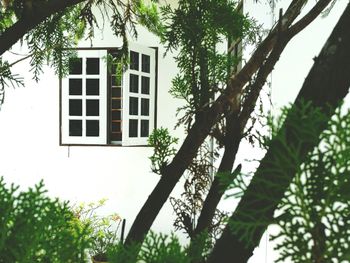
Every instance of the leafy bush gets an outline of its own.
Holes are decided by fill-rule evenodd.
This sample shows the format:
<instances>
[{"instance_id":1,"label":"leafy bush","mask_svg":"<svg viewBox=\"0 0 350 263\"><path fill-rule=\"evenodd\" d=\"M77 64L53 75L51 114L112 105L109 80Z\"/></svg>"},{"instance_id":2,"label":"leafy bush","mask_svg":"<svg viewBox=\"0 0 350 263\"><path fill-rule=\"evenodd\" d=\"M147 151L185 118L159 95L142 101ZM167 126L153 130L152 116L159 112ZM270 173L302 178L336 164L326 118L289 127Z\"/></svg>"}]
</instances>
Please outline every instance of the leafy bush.
<instances>
[{"instance_id":1,"label":"leafy bush","mask_svg":"<svg viewBox=\"0 0 350 263\"><path fill-rule=\"evenodd\" d=\"M96 210L105 204L106 199L103 199L97 202L93 202L86 205L84 203L72 208L76 217L82 225L90 228L89 235L91 242L91 246L89 249L89 253L92 258L97 261L107 261L107 252L112 248L118 245L119 240L117 235L119 227L122 221L121 217L117 214L113 214L105 216L99 216L96 212Z\"/></svg>"},{"instance_id":2,"label":"leafy bush","mask_svg":"<svg viewBox=\"0 0 350 263\"><path fill-rule=\"evenodd\" d=\"M88 231L87 227L82 226L70 210L67 202L63 203L56 199L51 199L45 195L46 191L42 182L31 188L26 191L19 191L16 185L7 186L4 182L4 180L1 176L0 181L0 262L23 263L43 262L48 263L74 263L85 262L86 256L86 249L90 246L90 241L87 235Z\"/></svg>"},{"instance_id":3,"label":"leafy bush","mask_svg":"<svg viewBox=\"0 0 350 263\"><path fill-rule=\"evenodd\" d=\"M136 262L157 263L190 263L191 261L186 252L186 249L182 247L177 237L173 234L169 236L162 234L157 234L152 232L146 237L140 251L138 245L132 245L126 249L122 244L120 244L109 252L109 261L117 263L132 263Z\"/></svg>"}]
</instances>

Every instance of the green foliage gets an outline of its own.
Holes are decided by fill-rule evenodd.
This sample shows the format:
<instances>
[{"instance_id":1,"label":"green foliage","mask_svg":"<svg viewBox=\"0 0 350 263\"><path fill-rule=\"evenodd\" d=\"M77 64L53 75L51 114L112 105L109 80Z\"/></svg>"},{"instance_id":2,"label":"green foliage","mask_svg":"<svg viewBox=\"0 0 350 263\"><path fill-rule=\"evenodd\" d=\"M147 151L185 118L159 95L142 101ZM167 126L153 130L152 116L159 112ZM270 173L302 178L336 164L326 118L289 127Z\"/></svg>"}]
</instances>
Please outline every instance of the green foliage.
<instances>
[{"instance_id":1,"label":"green foliage","mask_svg":"<svg viewBox=\"0 0 350 263\"><path fill-rule=\"evenodd\" d=\"M18 192L18 187L13 185L9 187L5 184L3 178L0 179L0 262L26 263L39 262L46 262L59 263L63 262L72 263L85 262L85 253L90 244L88 236L88 229L80 225L69 208L68 203L63 203L56 199L54 201L45 195L46 191L43 188L43 183L41 182L33 188L30 188L26 191Z\"/></svg>"},{"instance_id":2,"label":"green foliage","mask_svg":"<svg viewBox=\"0 0 350 263\"><path fill-rule=\"evenodd\" d=\"M164 263L164 262L171 263L191 263L180 243L177 237L173 235L168 236L161 234L156 234L152 232L147 236L144 242L142 248L139 258L140 262Z\"/></svg>"},{"instance_id":3,"label":"green foliage","mask_svg":"<svg viewBox=\"0 0 350 263\"><path fill-rule=\"evenodd\" d=\"M350 178L350 111L343 113L339 109L330 121L328 128L322 133L320 145L308 156L307 161L302 164L279 206L280 217L277 217L280 233L273 238L279 241L276 249L281 253L278 262L284 262L289 259L296 263L307 262L348 262L350 258L348 245L350 241L350 200L349 196Z\"/></svg>"},{"instance_id":4,"label":"green foliage","mask_svg":"<svg viewBox=\"0 0 350 263\"><path fill-rule=\"evenodd\" d=\"M177 237L173 234L169 235L157 234L151 232L146 238L140 250L138 245L132 245L127 248L120 244L109 252L109 261L112 262L133 263L137 262L139 263L143 262L152 263L188 263L192 262L190 257L186 254L186 249L181 246L179 241Z\"/></svg>"},{"instance_id":5,"label":"green foliage","mask_svg":"<svg viewBox=\"0 0 350 263\"><path fill-rule=\"evenodd\" d=\"M158 174L162 174L162 169L168 164L169 160L176 152L174 145L178 143L178 138L175 138L170 135L168 129L164 128L160 128L154 130L148 139L148 144L153 147L154 152L150 158L152 165L152 171Z\"/></svg>"},{"instance_id":6,"label":"green foliage","mask_svg":"<svg viewBox=\"0 0 350 263\"><path fill-rule=\"evenodd\" d=\"M273 202L280 202L274 198L285 189L281 189L281 185L290 185L292 173L298 174L303 164L302 156L305 155L305 145L317 145L320 139L317 131L322 129L316 128L323 124L326 117L319 109L308 102L304 102L289 108L282 109L282 116L276 120L268 121L277 125L271 127L273 135L264 137L261 141L262 145L267 149L273 149L273 154L268 163L264 163L264 169L258 169L259 173L254 172L249 174L239 174L230 186L232 196L241 197L246 191L251 180L255 180L255 185L262 188L269 189L268 191L250 191L252 202L258 202L263 205L256 205L252 208L241 209L239 215L237 212L235 217L230 219L229 223L232 230L239 234L241 240L246 244L250 244L255 241L254 233L259 226L266 227L274 222L267 218L257 216L264 214L264 211L270 210L274 211ZM269 207L264 204L271 204ZM284 122L287 118L289 122ZM251 219L254 218L253 224Z\"/></svg>"},{"instance_id":7,"label":"green foliage","mask_svg":"<svg viewBox=\"0 0 350 263\"><path fill-rule=\"evenodd\" d=\"M117 235L119 227L122 221L121 217L117 214L113 214L105 216L99 216L96 212L96 210L104 205L106 200L103 199L96 203L89 203L88 205L82 204L78 206L73 208L74 213L77 219L78 219L82 226L86 226L90 229L89 233L89 237L91 241L91 246L89 250L89 254L96 260L101 261L107 261L107 257L108 251L119 243L119 239Z\"/></svg>"},{"instance_id":8,"label":"green foliage","mask_svg":"<svg viewBox=\"0 0 350 263\"><path fill-rule=\"evenodd\" d=\"M174 78L170 92L174 97L186 100L186 106L180 109L185 111L185 116L178 122L191 126L190 120L192 116L202 109L209 106L211 100L217 92L221 91L227 83L230 73L228 69L232 68L234 62L238 63L238 59L233 57L225 52L220 53L217 49L217 45L229 38L233 41L237 40L248 34L249 31L252 26L252 22L238 10L236 1L220 0L179 0L177 9L173 9L168 5L161 7L163 19L163 25L161 33L162 42L167 45L167 50L174 50L178 51L175 59L181 72Z\"/></svg>"},{"instance_id":9,"label":"green foliage","mask_svg":"<svg viewBox=\"0 0 350 263\"><path fill-rule=\"evenodd\" d=\"M7 61L3 61L1 57L0 58L0 106L1 106L4 100L5 94L5 88L7 85L8 87L10 83L12 87L21 86L23 86L24 85L23 80L21 77L16 74L12 74L10 67Z\"/></svg>"}]
</instances>

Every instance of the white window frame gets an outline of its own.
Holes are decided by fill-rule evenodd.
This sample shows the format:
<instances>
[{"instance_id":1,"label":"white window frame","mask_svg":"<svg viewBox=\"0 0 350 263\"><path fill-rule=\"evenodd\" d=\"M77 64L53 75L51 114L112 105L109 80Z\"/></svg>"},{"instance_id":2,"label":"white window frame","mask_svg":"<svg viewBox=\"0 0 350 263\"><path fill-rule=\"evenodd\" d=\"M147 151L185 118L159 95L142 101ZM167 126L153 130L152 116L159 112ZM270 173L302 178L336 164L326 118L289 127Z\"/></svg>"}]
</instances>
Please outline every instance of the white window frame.
<instances>
[{"instance_id":1,"label":"white window frame","mask_svg":"<svg viewBox=\"0 0 350 263\"><path fill-rule=\"evenodd\" d=\"M150 135L154 128L155 109L155 79L156 75L155 68L156 70L155 63L156 53L155 49L135 44L129 44L129 55L131 50L132 51L139 53L139 70L130 69L130 67L124 72L122 85L123 89L123 96L122 133L122 145L128 146L133 145L147 145L148 137L141 137L141 120L149 120L149 129L148 134ZM138 94L130 92L129 82L130 74L139 75L139 90ZM129 97L138 97L138 115L129 115ZM134 119L138 120L138 137L129 137L129 120ZM149 77L150 79L150 94L146 95L141 93L142 76ZM150 56L150 73L142 72L142 54ZM149 99L149 116L141 116L141 98Z\"/></svg>"},{"instance_id":2,"label":"white window frame","mask_svg":"<svg viewBox=\"0 0 350 263\"><path fill-rule=\"evenodd\" d=\"M82 59L82 74L77 75L75 74L69 75L62 80L62 106L61 110L62 114L61 120L62 130L61 128L62 140L65 144L105 144L107 141L107 129L105 124L107 120L107 92L106 88L107 76L107 70L106 63L103 58L107 55L107 50L78 50L78 57ZM82 99L82 116L69 116L69 99ZM86 101L89 99L99 99L99 116L86 116ZM99 58L99 75L90 74L86 74L86 58ZM86 79L91 79L89 78L99 79L99 95L86 95ZM69 79L82 79L82 95L69 95ZM69 136L69 120L82 120L82 136ZM86 120L99 120L99 136L86 136Z\"/></svg>"},{"instance_id":3,"label":"white window frame","mask_svg":"<svg viewBox=\"0 0 350 263\"><path fill-rule=\"evenodd\" d=\"M109 131L111 120L110 98L111 90L111 85L106 79L110 77L107 73L107 65L106 58L109 48L77 49L78 58L82 58L82 64L83 70L81 75L71 74L61 80L61 136L60 145L110 145L133 146L147 146L148 137L140 137L141 133L141 120L148 120L149 129L148 134L149 136L155 127L156 97L156 49L134 44L129 42L129 55L131 50L139 53L139 70L130 70L129 64L122 76L122 112L121 119L122 141L108 141L109 135L111 131ZM99 58L100 64L100 71L98 75L86 75L86 58ZM99 96L86 95L86 78L99 78ZM91 99L99 99L99 116L86 116L86 98ZM82 116L69 116L69 99L82 99ZM93 137L86 136L86 120L99 120L99 136ZM82 79L82 95L69 95L69 79ZM82 120L82 136L69 136L69 120L76 120ZM131 73L139 76L139 93L137 94L130 92L129 87L129 77ZM130 96L138 98L138 116L129 116L129 100ZM129 119L138 119L138 137L129 137ZM141 94L142 76L150 77L149 94ZM142 72L142 54L150 56L150 73ZM149 99L149 116L141 116L141 98Z\"/></svg>"}]
</instances>

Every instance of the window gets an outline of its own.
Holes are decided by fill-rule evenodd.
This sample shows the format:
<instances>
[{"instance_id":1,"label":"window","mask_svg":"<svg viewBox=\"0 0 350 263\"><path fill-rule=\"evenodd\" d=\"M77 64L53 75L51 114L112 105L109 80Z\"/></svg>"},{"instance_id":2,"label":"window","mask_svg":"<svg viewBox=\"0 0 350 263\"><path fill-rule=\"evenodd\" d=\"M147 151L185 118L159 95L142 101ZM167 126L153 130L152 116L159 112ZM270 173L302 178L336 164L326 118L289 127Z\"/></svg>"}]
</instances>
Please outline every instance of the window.
<instances>
[{"instance_id":1,"label":"window","mask_svg":"<svg viewBox=\"0 0 350 263\"><path fill-rule=\"evenodd\" d=\"M117 70L119 63L107 67L106 59L108 54L114 56L118 53L118 49L83 49L77 50L77 57L69 60L69 75L61 80L61 144L78 144L101 145L105 144L130 145L146 145L148 136L155 127L156 59L156 49L134 45L130 45L128 68L122 72Z\"/></svg>"}]
</instances>

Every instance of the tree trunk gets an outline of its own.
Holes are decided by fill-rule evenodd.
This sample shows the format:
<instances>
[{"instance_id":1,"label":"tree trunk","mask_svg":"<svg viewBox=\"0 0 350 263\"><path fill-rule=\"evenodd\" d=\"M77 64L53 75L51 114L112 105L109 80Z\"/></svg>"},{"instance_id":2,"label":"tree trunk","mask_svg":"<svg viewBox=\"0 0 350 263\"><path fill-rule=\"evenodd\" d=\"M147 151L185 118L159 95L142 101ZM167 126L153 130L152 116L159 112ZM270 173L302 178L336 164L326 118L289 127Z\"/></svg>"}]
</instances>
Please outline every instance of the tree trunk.
<instances>
[{"instance_id":1,"label":"tree trunk","mask_svg":"<svg viewBox=\"0 0 350 263\"><path fill-rule=\"evenodd\" d=\"M277 154L283 146L278 140L273 140L267 153L261 162L253 179L240 202L236 210L231 217L231 220L244 222L244 226L238 229L236 225L227 225L221 237L218 241L207 263L214 263L218 262L223 263L230 262L245 263L251 256L255 247L258 245L262 235L268 225L273 222L273 215L276 208L293 178L298 167L287 168L282 178L280 174L271 172ZM325 44L319 56L315 58L315 62L304 83L295 103L297 106L303 101L311 101L314 106L319 107L326 116L330 119L335 109L348 92L350 81L350 35L348 26L350 23L350 5L348 5L333 31L330 37ZM286 132L288 137L288 147L295 147L298 143L299 130L293 126L293 122L288 115L280 132ZM319 139L309 143L305 143L301 146L299 157L302 161L311 149L318 144ZM314 129L316 138L323 131L327 124L328 119L326 119ZM252 225L255 225L251 235L252 239L246 241L242 240ZM307 119L308 116L304 116L303 122L312 121ZM287 154L283 157L289 158L292 163L294 161ZM256 198L259 196L265 196L269 194L268 198ZM253 216L252 211L255 211Z\"/></svg>"}]
</instances>

